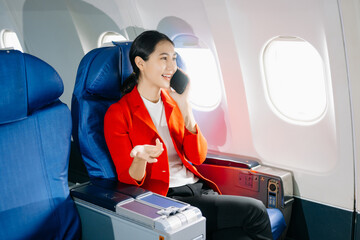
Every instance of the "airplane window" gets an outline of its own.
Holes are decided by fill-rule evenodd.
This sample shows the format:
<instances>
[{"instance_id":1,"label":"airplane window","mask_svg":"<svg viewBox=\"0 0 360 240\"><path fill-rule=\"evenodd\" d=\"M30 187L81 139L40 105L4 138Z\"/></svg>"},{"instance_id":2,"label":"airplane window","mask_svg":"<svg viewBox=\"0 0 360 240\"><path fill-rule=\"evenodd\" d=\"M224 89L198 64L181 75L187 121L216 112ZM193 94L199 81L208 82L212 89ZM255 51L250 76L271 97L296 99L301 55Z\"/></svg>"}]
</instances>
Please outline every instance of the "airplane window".
<instances>
[{"instance_id":1,"label":"airplane window","mask_svg":"<svg viewBox=\"0 0 360 240\"><path fill-rule=\"evenodd\" d=\"M326 97L325 74L322 58L314 47L308 42L296 37L279 37L269 42L264 51L263 56L263 62L265 81L267 88L267 93L272 104L278 112L292 120L308 122L316 120L324 113L326 106Z\"/></svg>"},{"instance_id":2,"label":"airplane window","mask_svg":"<svg viewBox=\"0 0 360 240\"><path fill-rule=\"evenodd\" d=\"M23 52L23 50L17 35L15 32L7 29L3 29L0 33L0 48L10 48L18 50L22 52Z\"/></svg>"},{"instance_id":3,"label":"airplane window","mask_svg":"<svg viewBox=\"0 0 360 240\"><path fill-rule=\"evenodd\" d=\"M221 97L221 89L219 72L215 58L211 50L202 44L195 36L189 35L181 35L173 39L175 46L175 50L182 58L186 66L186 71L190 78L191 79L190 100L193 105L193 107L199 110L210 110L216 107L220 103Z\"/></svg>"},{"instance_id":4,"label":"airplane window","mask_svg":"<svg viewBox=\"0 0 360 240\"><path fill-rule=\"evenodd\" d=\"M98 39L98 47L99 47L111 44L114 40L116 42L127 41L127 39L122 35L116 32L111 32L105 32L100 35Z\"/></svg>"}]
</instances>

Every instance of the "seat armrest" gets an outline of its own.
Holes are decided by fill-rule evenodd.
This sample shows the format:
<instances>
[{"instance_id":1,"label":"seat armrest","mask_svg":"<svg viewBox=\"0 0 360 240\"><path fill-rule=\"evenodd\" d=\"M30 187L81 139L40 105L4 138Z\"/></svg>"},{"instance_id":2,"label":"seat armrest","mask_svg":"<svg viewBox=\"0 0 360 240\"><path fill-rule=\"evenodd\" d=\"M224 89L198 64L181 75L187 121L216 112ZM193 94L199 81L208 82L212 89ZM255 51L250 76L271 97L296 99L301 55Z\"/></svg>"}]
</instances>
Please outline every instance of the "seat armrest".
<instances>
[{"instance_id":1,"label":"seat armrest","mask_svg":"<svg viewBox=\"0 0 360 240\"><path fill-rule=\"evenodd\" d=\"M117 192L130 196L133 198L136 198L144 194L149 193L151 192L149 191L144 189L136 186L123 183L116 181L118 180L110 179L91 179L90 183L96 186L111 190Z\"/></svg>"},{"instance_id":2,"label":"seat armrest","mask_svg":"<svg viewBox=\"0 0 360 240\"><path fill-rule=\"evenodd\" d=\"M255 167L260 165L259 162L254 159L244 158L235 157L229 156L221 156L213 154L208 154L206 159L204 163L203 164L215 165L220 166L234 167L248 169L252 169Z\"/></svg>"},{"instance_id":3,"label":"seat armrest","mask_svg":"<svg viewBox=\"0 0 360 240\"><path fill-rule=\"evenodd\" d=\"M71 194L74 200L81 218L83 237L85 239L104 239L103 231L99 231L99 226L104 226L107 230L105 234L110 239L167 239L171 240L180 239L194 239L205 240L205 219L199 209L183 202L170 198L130 185L118 183L110 180L98 180L98 179L75 187L71 189Z\"/></svg>"},{"instance_id":4,"label":"seat armrest","mask_svg":"<svg viewBox=\"0 0 360 240\"><path fill-rule=\"evenodd\" d=\"M87 183L71 189L71 195L76 198L104 208L113 211L117 211L125 204L132 201L140 202L146 205L154 206L159 209L165 209L173 214L187 210L190 206L189 204L173 199L159 195L147 190L131 185L116 182L111 180L102 179L100 180L93 180ZM169 213L164 215L170 215Z\"/></svg>"},{"instance_id":5,"label":"seat armrest","mask_svg":"<svg viewBox=\"0 0 360 240\"><path fill-rule=\"evenodd\" d=\"M120 202L122 202L131 199L131 197L122 193L120 193L116 191L101 187L95 185L91 183L87 183L89 184L78 186L80 187L75 187L71 189L71 193L72 197L74 197L101 207L115 212L116 208L116 205Z\"/></svg>"}]
</instances>

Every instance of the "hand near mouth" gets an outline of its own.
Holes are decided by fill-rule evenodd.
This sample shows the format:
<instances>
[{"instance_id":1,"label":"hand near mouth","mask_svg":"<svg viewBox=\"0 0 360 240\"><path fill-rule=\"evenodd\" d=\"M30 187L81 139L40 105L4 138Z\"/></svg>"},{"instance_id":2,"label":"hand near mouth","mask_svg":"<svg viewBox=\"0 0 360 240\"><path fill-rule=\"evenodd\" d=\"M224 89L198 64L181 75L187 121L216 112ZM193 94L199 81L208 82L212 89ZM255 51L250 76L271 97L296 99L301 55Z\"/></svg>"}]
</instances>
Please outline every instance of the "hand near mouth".
<instances>
[{"instance_id":1,"label":"hand near mouth","mask_svg":"<svg viewBox=\"0 0 360 240\"><path fill-rule=\"evenodd\" d=\"M169 93L170 95L174 100L177 104L182 114L184 120L185 126L190 132L195 133L196 133L196 122L192 112L192 109L191 104L189 100L189 94L191 82L189 78L189 81L183 93L179 94L169 86ZM184 71L179 68L177 68L185 74Z\"/></svg>"}]
</instances>

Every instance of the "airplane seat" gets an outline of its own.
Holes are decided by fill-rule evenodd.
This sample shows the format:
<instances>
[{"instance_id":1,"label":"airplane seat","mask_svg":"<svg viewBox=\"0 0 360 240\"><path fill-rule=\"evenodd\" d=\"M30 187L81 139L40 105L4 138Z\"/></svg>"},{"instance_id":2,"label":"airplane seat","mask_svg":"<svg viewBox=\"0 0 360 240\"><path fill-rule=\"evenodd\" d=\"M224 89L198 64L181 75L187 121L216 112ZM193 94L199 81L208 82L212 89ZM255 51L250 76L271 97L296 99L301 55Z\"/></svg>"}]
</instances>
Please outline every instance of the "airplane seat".
<instances>
[{"instance_id":1,"label":"airplane seat","mask_svg":"<svg viewBox=\"0 0 360 240\"><path fill-rule=\"evenodd\" d=\"M125 42L117 46L98 48L91 51L83 58L79 65L76 81L72 98L72 110L73 130L72 132L75 145L78 147L89 175L90 179L104 179L117 180L117 174L105 141L103 126L105 114L110 105L116 102L121 98L120 89L121 85L132 72L132 68L128 56L131 44L130 42Z\"/></svg>"},{"instance_id":2,"label":"airplane seat","mask_svg":"<svg viewBox=\"0 0 360 240\"><path fill-rule=\"evenodd\" d=\"M105 114L110 105L117 101L121 98L120 90L120 86L131 73L132 69L128 56L132 42L124 42L120 43L114 43L116 46L98 48L91 51L84 57L80 63L78 70L72 101L73 137L75 143L79 149L91 180L100 179L117 180L116 171L105 141L103 129L104 119ZM268 209L268 213L270 217L274 239L278 238L284 230L286 225L281 211L277 209ZM178 66L185 68L180 55L177 60ZM92 181L99 185L99 181Z\"/></svg>"},{"instance_id":3,"label":"airplane seat","mask_svg":"<svg viewBox=\"0 0 360 240\"><path fill-rule=\"evenodd\" d=\"M63 92L63 83L57 72L48 64L36 57L14 50L0 50L0 172L0 191L1 195L0 208L0 239L81 239L80 219L73 201L70 196L67 179L71 132L71 116L68 107L58 99Z\"/></svg>"}]
</instances>

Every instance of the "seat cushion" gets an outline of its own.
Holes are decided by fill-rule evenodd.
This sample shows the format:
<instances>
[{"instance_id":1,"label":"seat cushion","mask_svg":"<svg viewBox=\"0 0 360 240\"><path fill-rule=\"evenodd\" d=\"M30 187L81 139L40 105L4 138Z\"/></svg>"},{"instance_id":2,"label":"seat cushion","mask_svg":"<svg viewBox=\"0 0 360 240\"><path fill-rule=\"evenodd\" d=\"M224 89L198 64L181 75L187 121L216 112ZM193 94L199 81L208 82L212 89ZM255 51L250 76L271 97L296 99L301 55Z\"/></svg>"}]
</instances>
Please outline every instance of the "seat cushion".
<instances>
[{"instance_id":1,"label":"seat cushion","mask_svg":"<svg viewBox=\"0 0 360 240\"><path fill-rule=\"evenodd\" d=\"M267 209L268 214L270 219L271 224L271 228L273 236L273 237L275 240L279 238L286 227L286 225L284 217L282 213L279 209Z\"/></svg>"}]
</instances>

